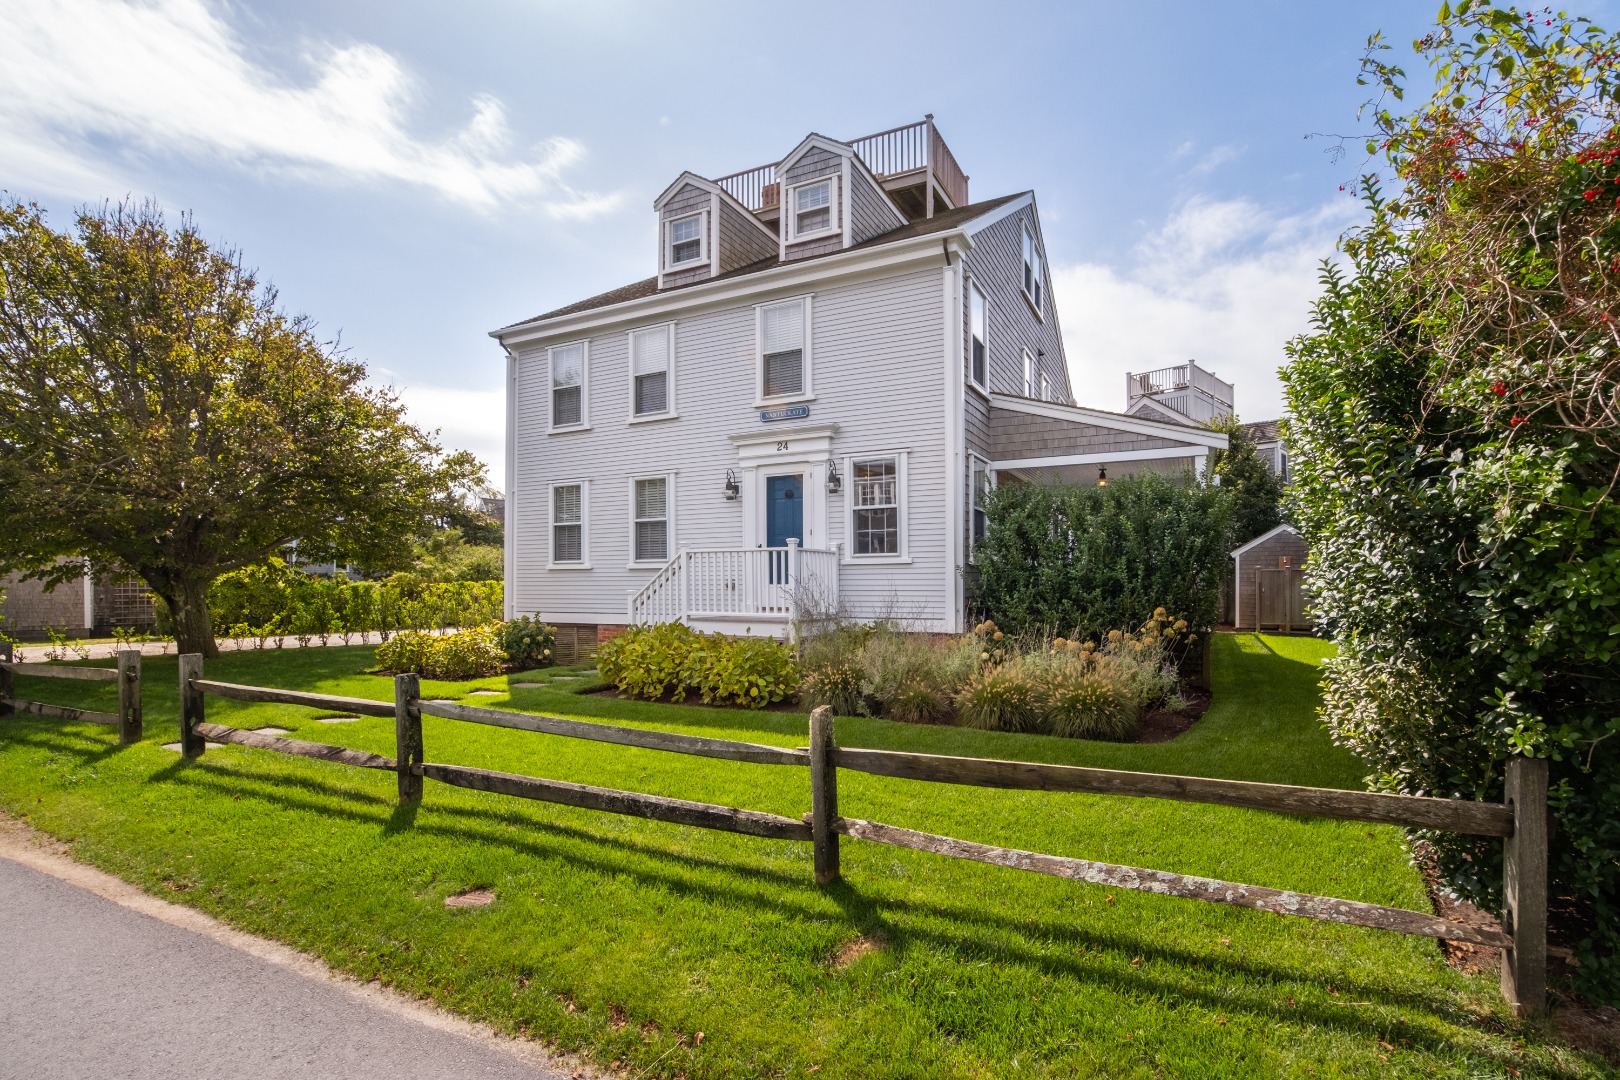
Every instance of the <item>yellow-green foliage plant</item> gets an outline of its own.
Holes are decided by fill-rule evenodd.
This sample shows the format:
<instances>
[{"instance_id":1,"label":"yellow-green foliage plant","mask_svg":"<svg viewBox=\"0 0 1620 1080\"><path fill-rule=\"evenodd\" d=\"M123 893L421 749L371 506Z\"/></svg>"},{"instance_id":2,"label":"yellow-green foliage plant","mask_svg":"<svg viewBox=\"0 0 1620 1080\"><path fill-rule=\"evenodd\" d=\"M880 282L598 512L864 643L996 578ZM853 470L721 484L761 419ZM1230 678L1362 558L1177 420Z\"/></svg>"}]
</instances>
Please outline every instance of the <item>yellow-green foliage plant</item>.
<instances>
[{"instance_id":1,"label":"yellow-green foliage plant","mask_svg":"<svg viewBox=\"0 0 1620 1080\"><path fill-rule=\"evenodd\" d=\"M500 674L506 658L499 644L495 627L480 627L449 634L437 635L416 631L398 633L377 649L376 658L380 669L397 673L412 672L433 679L465 679Z\"/></svg>"}]
</instances>

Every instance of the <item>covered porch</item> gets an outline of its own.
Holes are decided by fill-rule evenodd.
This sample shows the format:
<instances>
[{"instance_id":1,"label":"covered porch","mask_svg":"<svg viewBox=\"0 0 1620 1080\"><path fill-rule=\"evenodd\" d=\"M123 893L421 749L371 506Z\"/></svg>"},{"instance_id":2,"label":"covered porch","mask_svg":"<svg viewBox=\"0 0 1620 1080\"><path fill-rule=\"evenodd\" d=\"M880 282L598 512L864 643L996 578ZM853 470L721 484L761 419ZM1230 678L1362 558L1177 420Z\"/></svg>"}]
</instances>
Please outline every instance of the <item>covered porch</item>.
<instances>
[{"instance_id":1,"label":"covered porch","mask_svg":"<svg viewBox=\"0 0 1620 1080\"><path fill-rule=\"evenodd\" d=\"M1228 436L1206 428L1099 410L997 394L993 395L989 412L990 458L987 466L995 482L1064 485L1104 484L1142 472L1202 476L1208 472L1210 452L1227 448Z\"/></svg>"}]
</instances>

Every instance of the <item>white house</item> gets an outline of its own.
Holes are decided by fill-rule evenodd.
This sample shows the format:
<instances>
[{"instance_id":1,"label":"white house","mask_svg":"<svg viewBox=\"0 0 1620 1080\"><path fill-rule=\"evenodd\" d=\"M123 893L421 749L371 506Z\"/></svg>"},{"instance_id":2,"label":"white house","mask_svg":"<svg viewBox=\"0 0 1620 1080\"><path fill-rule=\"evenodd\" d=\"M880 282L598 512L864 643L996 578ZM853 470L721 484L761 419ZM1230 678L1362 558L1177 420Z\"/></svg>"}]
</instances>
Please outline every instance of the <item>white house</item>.
<instances>
[{"instance_id":1,"label":"white house","mask_svg":"<svg viewBox=\"0 0 1620 1080\"><path fill-rule=\"evenodd\" d=\"M493 331L508 355L506 591L508 610L606 636L628 622L681 621L741 633L782 634L803 605L836 606L856 617L898 616L925 630L958 631L964 624L963 575L984 524L977 496L995 482L1095 481L1141 469L1198 469L1226 437L1180 423L1074 407L1033 192L970 202L967 179L931 119L846 143L812 134L773 164L713 180L684 172L656 200L656 273L646 279Z\"/></svg>"}]
</instances>

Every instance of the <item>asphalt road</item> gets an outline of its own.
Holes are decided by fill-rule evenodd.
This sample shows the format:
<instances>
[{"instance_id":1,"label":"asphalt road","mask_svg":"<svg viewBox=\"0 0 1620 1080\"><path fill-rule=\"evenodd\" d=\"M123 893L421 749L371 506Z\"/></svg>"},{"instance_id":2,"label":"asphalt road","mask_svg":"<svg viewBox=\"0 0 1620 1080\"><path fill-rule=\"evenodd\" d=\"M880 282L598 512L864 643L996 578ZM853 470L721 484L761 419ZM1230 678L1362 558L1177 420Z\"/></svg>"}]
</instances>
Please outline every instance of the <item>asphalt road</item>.
<instances>
[{"instance_id":1,"label":"asphalt road","mask_svg":"<svg viewBox=\"0 0 1620 1080\"><path fill-rule=\"evenodd\" d=\"M527 1065L488 1041L427 1026L398 1009L380 1006L330 980L314 979L194 932L161 921L0 856L0 1077L19 1080L177 1078L275 1080L279 1078L543 1080L562 1080L563 1074Z\"/></svg>"}]
</instances>

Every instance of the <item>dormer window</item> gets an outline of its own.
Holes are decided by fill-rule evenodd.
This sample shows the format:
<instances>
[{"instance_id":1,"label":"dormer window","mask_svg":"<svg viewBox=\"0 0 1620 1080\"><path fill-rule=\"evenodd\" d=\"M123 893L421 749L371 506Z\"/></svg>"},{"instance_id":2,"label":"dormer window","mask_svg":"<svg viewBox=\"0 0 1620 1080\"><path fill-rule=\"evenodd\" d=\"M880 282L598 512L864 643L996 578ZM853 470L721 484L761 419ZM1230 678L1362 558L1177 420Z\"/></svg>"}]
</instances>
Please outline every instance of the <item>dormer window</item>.
<instances>
[{"instance_id":1,"label":"dormer window","mask_svg":"<svg viewBox=\"0 0 1620 1080\"><path fill-rule=\"evenodd\" d=\"M668 225L669 237L668 267L673 268L708 261L704 249L704 214L700 213L671 220Z\"/></svg>"},{"instance_id":2,"label":"dormer window","mask_svg":"<svg viewBox=\"0 0 1620 1080\"><path fill-rule=\"evenodd\" d=\"M829 177L801 185L790 189L789 243L833 231L836 227L834 178Z\"/></svg>"},{"instance_id":3,"label":"dormer window","mask_svg":"<svg viewBox=\"0 0 1620 1080\"><path fill-rule=\"evenodd\" d=\"M1023 234L1023 290L1038 316L1042 314L1042 272L1041 257L1031 232L1026 228Z\"/></svg>"}]
</instances>

